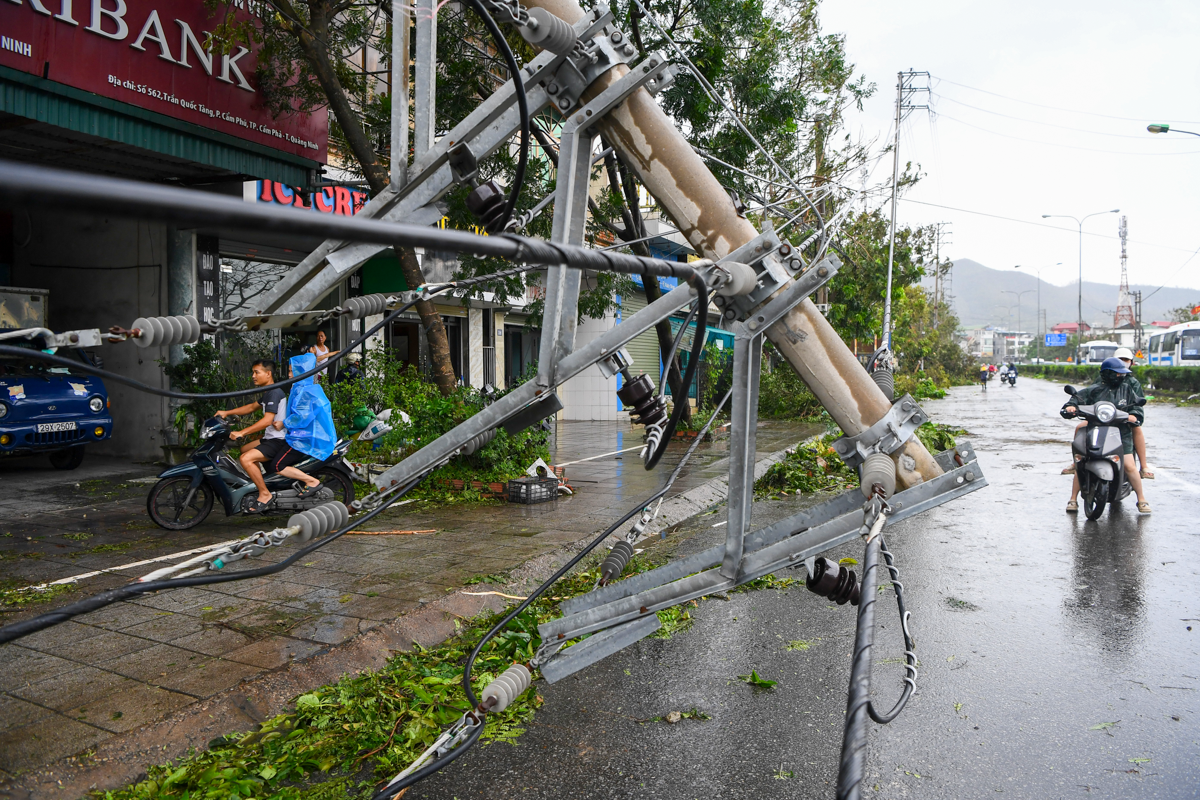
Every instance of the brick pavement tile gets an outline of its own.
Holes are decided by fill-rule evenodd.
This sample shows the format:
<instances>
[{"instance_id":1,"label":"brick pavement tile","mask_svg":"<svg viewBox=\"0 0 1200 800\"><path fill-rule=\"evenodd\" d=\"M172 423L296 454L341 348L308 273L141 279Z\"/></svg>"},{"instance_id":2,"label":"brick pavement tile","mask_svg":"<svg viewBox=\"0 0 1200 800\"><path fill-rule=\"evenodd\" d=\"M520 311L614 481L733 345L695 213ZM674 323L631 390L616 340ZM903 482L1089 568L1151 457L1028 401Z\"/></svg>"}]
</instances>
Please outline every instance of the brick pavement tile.
<instances>
[{"instance_id":1,"label":"brick pavement tile","mask_svg":"<svg viewBox=\"0 0 1200 800\"><path fill-rule=\"evenodd\" d=\"M80 706L64 712L65 716L117 733L125 732L162 718L174 711L196 701L193 697L135 681L129 680L117 690L105 697L87 701Z\"/></svg>"},{"instance_id":2,"label":"brick pavement tile","mask_svg":"<svg viewBox=\"0 0 1200 800\"><path fill-rule=\"evenodd\" d=\"M5 769L15 773L34 768L83 751L112 736L108 731L56 714L25 726L0 733L0 751L4 756L3 761Z\"/></svg>"},{"instance_id":3,"label":"brick pavement tile","mask_svg":"<svg viewBox=\"0 0 1200 800\"><path fill-rule=\"evenodd\" d=\"M298 626L292 631L292 635L313 641L329 644L340 644L360 632L360 620L355 617L345 616L334 614L328 614L304 623Z\"/></svg>"},{"instance_id":4,"label":"brick pavement tile","mask_svg":"<svg viewBox=\"0 0 1200 800\"><path fill-rule=\"evenodd\" d=\"M7 694L0 694L0 732L27 725L55 713L51 710Z\"/></svg>"},{"instance_id":5,"label":"brick pavement tile","mask_svg":"<svg viewBox=\"0 0 1200 800\"><path fill-rule=\"evenodd\" d=\"M77 643L104 633L102 629L73 620L34 633L21 638L21 645L31 649L44 650L51 647L57 647L65 643Z\"/></svg>"},{"instance_id":6,"label":"brick pavement tile","mask_svg":"<svg viewBox=\"0 0 1200 800\"><path fill-rule=\"evenodd\" d=\"M355 593L333 588L321 588L317 589L311 589L294 600L279 603L278 606L305 611L310 613L317 612L322 614L341 613L344 605L356 596Z\"/></svg>"},{"instance_id":7,"label":"brick pavement tile","mask_svg":"<svg viewBox=\"0 0 1200 800\"><path fill-rule=\"evenodd\" d=\"M82 699L106 696L125 681L124 677L109 671L91 666L83 666L42 681L23 685L12 690L11 693L29 701L57 710L61 710L78 705Z\"/></svg>"},{"instance_id":8,"label":"brick pavement tile","mask_svg":"<svg viewBox=\"0 0 1200 800\"><path fill-rule=\"evenodd\" d=\"M255 641L254 637L230 628L209 624L199 631L177 639L172 642L174 646L201 653L210 656L223 656L232 651L240 649Z\"/></svg>"},{"instance_id":9,"label":"brick pavement tile","mask_svg":"<svg viewBox=\"0 0 1200 800\"><path fill-rule=\"evenodd\" d=\"M340 613L366 620L381 622L391 622L406 612L418 606L417 602L407 601L381 595L373 597L362 595L353 595L349 601L342 605Z\"/></svg>"},{"instance_id":10,"label":"brick pavement tile","mask_svg":"<svg viewBox=\"0 0 1200 800\"><path fill-rule=\"evenodd\" d=\"M18 686L28 683L35 683L77 669L79 665L69 660L28 648L16 643L11 643L0 647L0 690L8 691Z\"/></svg>"},{"instance_id":11,"label":"brick pavement tile","mask_svg":"<svg viewBox=\"0 0 1200 800\"><path fill-rule=\"evenodd\" d=\"M194 632L198 625L198 619L187 615L160 611L162 615L148 621L130 626L124 629L125 633L157 642L169 642Z\"/></svg>"},{"instance_id":12,"label":"brick pavement tile","mask_svg":"<svg viewBox=\"0 0 1200 800\"><path fill-rule=\"evenodd\" d=\"M158 684L172 672L186 669L188 665L205 660L204 655L166 644L160 644L146 650L99 664L100 667L130 678L152 684Z\"/></svg>"},{"instance_id":13,"label":"brick pavement tile","mask_svg":"<svg viewBox=\"0 0 1200 800\"><path fill-rule=\"evenodd\" d=\"M264 601L274 601L290 599L299 596L312 588L308 585L287 580L280 577L270 577L252 581L248 581L241 587L238 583L226 584L224 588L232 590L237 586L236 595L243 598ZM289 577L293 573L289 570Z\"/></svg>"},{"instance_id":14,"label":"brick pavement tile","mask_svg":"<svg viewBox=\"0 0 1200 800\"><path fill-rule=\"evenodd\" d=\"M430 601L446 594L446 587L419 581L396 581L391 588L379 594L400 600L417 601L423 600Z\"/></svg>"},{"instance_id":15,"label":"brick pavement tile","mask_svg":"<svg viewBox=\"0 0 1200 800\"><path fill-rule=\"evenodd\" d=\"M324 648L326 644L287 637L269 637L223 655L224 660L237 662L268 670L279 668L292 660L303 659Z\"/></svg>"},{"instance_id":16,"label":"brick pavement tile","mask_svg":"<svg viewBox=\"0 0 1200 800\"><path fill-rule=\"evenodd\" d=\"M118 631L126 631L132 626L161 618L174 612L165 612L157 608L129 603L120 603L89 614L86 618L89 624L109 630Z\"/></svg>"},{"instance_id":17,"label":"brick pavement tile","mask_svg":"<svg viewBox=\"0 0 1200 800\"><path fill-rule=\"evenodd\" d=\"M174 590L152 595L142 595L133 602L140 605L174 613L183 613L198 616L202 613L201 609L221 604L228 596L221 593L199 588L187 588Z\"/></svg>"},{"instance_id":18,"label":"brick pavement tile","mask_svg":"<svg viewBox=\"0 0 1200 800\"><path fill-rule=\"evenodd\" d=\"M165 676L160 676L154 684L164 688L198 697L205 698L238 684L245 678L257 674L260 669L246 664L217 658L200 658L170 672Z\"/></svg>"},{"instance_id":19,"label":"brick pavement tile","mask_svg":"<svg viewBox=\"0 0 1200 800\"><path fill-rule=\"evenodd\" d=\"M42 647L42 651L83 664L92 664L136 652L153 646L155 641L121 632L98 629L101 634L76 642L53 642Z\"/></svg>"},{"instance_id":20,"label":"brick pavement tile","mask_svg":"<svg viewBox=\"0 0 1200 800\"><path fill-rule=\"evenodd\" d=\"M306 585L311 588L323 588L327 587L342 588L348 588L367 574L378 574L387 562L381 561L374 561L374 569L359 573L348 572L335 569L321 568L312 568L301 571L297 571L288 577L294 582Z\"/></svg>"}]
</instances>

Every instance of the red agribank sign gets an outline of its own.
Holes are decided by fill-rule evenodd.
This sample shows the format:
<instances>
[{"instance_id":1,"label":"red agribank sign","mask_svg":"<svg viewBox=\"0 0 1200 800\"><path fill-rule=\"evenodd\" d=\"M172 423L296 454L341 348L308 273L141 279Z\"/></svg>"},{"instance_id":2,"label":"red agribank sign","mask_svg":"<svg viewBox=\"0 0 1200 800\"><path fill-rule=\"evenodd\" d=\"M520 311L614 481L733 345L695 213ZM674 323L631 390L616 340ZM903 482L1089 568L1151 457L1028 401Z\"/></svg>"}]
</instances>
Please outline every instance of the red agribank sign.
<instances>
[{"instance_id":1,"label":"red agribank sign","mask_svg":"<svg viewBox=\"0 0 1200 800\"><path fill-rule=\"evenodd\" d=\"M255 86L255 54L240 45L225 55L205 48L206 32L216 24L201 0L0 0L0 64L279 150L322 162L326 161L327 111L272 117ZM230 0L218 4L221 10L230 5L242 19L259 9L258 0Z\"/></svg>"}]
</instances>

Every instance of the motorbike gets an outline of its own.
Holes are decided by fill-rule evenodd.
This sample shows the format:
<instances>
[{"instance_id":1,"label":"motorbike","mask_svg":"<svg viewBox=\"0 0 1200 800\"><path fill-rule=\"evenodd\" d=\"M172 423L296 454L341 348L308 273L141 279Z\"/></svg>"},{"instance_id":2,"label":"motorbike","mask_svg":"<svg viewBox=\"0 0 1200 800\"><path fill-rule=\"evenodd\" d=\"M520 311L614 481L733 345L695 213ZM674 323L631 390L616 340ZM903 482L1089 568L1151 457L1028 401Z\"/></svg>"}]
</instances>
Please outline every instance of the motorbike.
<instances>
[{"instance_id":1,"label":"motorbike","mask_svg":"<svg viewBox=\"0 0 1200 800\"><path fill-rule=\"evenodd\" d=\"M1012 388L1015 388L1016 378L1017 380L1017 374L1011 371L1010 371L1006 377L1011 389Z\"/></svg>"},{"instance_id":2,"label":"motorbike","mask_svg":"<svg viewBox=\"0 0 1200 800\"><path fill-rule=\"evenodd\" d=\"M1118 424L1127 421L1130 415L1110 402L1104 401L1091 405L1078 405L1073 416L1084 419L1088 427L1077 430L1071 447L1086 517L1091 520L1099 519L1107 504L1117 504L1133 491L1125 472L1121 434ZM1075 395L1076 389L1068 384L1063 390L1069 395ZM1146 400L1140 399L1137 404L1143 406Z\"/></svg>"},{"instance_id":3,"label":"motorbike","mask_svg":"<svg viewBox=\"0 0 1200 800\"><path fill-rule=\"evenodd\" d=\"M147 499L149 517L159 526L168 530L187 530L200 524L209 515L218 497L227 516L254 514L248 507L258 496L258 490L244 471L238 459L225 451L232 445L228 423L218 418L210 418L203 423L200 432L202 442L192 453L188 462L171 467L160 474ZM302 498L297 495L304 484L278 474L265 475L265 484L275 497L269 510L287 512L305 510L337 499L348 506L355 498L353 470L344 457L353 440L344 437L337 442L331 455L323 460L309 458L295 465L301 471L321 481L322 487L315 493Z\"/></svg>"}]
</instances>

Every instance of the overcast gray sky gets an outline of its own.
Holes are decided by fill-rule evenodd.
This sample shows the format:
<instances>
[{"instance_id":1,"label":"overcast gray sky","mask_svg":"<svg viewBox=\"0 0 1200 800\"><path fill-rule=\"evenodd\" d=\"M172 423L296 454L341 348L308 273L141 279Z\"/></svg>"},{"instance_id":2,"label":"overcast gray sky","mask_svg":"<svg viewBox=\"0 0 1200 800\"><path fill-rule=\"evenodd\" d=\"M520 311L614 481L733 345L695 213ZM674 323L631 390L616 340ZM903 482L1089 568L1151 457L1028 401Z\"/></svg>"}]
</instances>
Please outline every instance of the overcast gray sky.
<instances>
[{"instance_id":1,"label":"overcast gray sky","mask_svg":"<svg viewBox=\"0 0 1200 800\"><path fill-rule=\"evenodd\" d=\"M1048 265L1041 277L1060 286L1075 282L1078 268L1078 232L1072 220L1041 219L1042 214L1084 215L1117 207L1128 219L1130 281L1200 288L1200 256L1187 260L1200 246L1200 136L1146 133L1146 124L1159 121L1200 133L1200 1L1158 0L1149 3L1010 0L1006 3L953 0L825 0L820 14L824 31L846 33L848 55L879 88L862 113L850 116L848 129L854 136L883 139L890 135L898 70L930 71L933 114L914 110L901 128L901 159L917 162L928 176L906 194L907 199L960 210L900 201L898 220L906 225L951 221L950 258L971 258L993 268ZM1086 220L1083 250L1083 279L1116 283L1119 277L1118 216L1109 213ZM870 183L890 179L891 156L876 162Z\"/></svg>"}]
</instances>

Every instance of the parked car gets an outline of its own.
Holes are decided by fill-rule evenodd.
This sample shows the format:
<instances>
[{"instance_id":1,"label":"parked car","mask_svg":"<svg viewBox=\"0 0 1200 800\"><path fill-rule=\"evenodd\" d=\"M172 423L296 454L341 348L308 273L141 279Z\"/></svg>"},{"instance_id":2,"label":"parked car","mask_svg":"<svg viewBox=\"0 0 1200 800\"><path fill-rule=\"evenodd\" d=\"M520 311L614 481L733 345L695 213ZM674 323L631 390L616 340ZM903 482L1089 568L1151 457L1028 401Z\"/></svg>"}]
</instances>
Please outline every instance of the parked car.
<instances>
[{"instance_id":1,"label":"parked car","mask_svg":"<svg viewBox=\"0 0 1200 800\"><path fill-rule=\"evenodd\" d=\"M82 463L86 444L111 438L113 425L106 388L100 379L71 368L48 364L33 358L0 355L0 456L48 453L54 468L67 470L76 468Z\"/></svg>"},{"instance_id":2,"label":"parked car","mask_svg":"<svg viewBox=\"0 0 1200 800\"><path fill-rule=\"evenodd\" d=\"M17 339L6 339L3 344L18 346L31 351L31 356L0 355L0 457L47 453L54 468L67 470L77 468L82 462L86 444L111 438L113 425L107 390L101 380L76 369L47 363L32 356L36 345ZM0 330L44 326L45 291L4 288L0 293ZM81 350L61 351L57 355L70 356L72 352L82 363L90 357Z\"/></svg>"}]
</instances>

